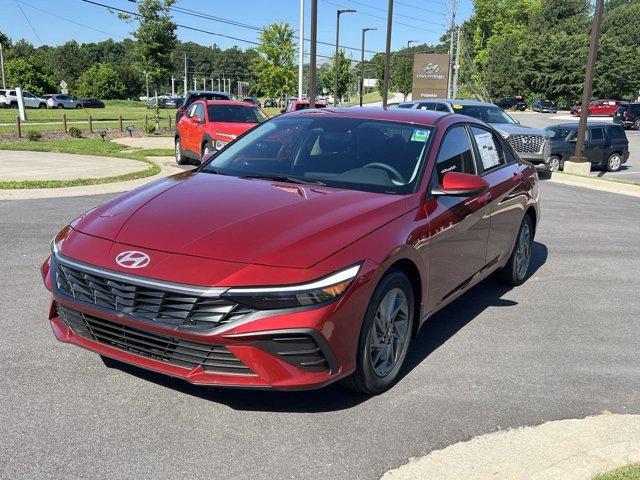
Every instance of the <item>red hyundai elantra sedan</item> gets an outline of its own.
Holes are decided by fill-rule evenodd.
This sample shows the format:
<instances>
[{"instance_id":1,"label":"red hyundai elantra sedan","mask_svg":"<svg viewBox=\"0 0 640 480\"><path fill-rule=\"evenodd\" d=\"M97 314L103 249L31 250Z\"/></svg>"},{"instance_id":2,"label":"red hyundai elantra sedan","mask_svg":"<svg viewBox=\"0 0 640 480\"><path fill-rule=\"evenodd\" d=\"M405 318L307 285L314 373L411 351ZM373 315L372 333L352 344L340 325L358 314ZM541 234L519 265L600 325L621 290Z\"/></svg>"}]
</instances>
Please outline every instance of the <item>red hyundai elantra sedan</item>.
<instances>
[{"instance_id":1,"label":"red hyundai elantra sedan","mask_svg":"<svg viewBox=\"0 0 640 480\"><path fill-rule=\"evenodd\" d=\"M212 156L196 170L159 180L120 196L78 217L52 239L52 254L42 266L43 278L53 297L49 316L56 338L99 353L108 365L114 359L204 385L285 389L315 389L340 379L351 388L370 393L380 392L395 383L417 329L434 313L495 271L510 285L522 284L527 275L538 213L538 180L535 168L519 159L508 144L491 127L465 116L431 111L346 108L298 111L264 122Z\"/></svg>"}]
</instances>

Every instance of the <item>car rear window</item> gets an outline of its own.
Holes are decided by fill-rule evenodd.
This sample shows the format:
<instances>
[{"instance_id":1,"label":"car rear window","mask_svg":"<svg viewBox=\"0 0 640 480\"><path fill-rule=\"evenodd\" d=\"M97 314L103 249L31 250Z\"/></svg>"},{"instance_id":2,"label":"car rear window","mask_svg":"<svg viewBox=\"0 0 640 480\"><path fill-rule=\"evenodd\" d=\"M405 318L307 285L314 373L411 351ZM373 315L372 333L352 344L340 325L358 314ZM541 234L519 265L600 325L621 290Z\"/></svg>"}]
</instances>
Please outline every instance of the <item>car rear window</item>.
<instances>
[{"instance_id":1,"label":"car rear window","mask_svg":"<svg viewBox=\"0 0 640 480\"><path fill-rule=\"evenodd\" d=\"M609 134L610 138L615 139L626 139L626 135L623 128L621 126L617 125L613 125L608 127Z\"/></svg>"},{"instance_id":2,"label":"car rear window","mask_svg":"<svg viewBox=\"0 0 640 480\"><path fill-rule=\"evenodd\" d=\"M222 104L220 105L208 105L207 108L210 121L219 122L242 123L261 123L267 119L260 109L251 106L229 105Z\"/></svg>"}]
</instances>

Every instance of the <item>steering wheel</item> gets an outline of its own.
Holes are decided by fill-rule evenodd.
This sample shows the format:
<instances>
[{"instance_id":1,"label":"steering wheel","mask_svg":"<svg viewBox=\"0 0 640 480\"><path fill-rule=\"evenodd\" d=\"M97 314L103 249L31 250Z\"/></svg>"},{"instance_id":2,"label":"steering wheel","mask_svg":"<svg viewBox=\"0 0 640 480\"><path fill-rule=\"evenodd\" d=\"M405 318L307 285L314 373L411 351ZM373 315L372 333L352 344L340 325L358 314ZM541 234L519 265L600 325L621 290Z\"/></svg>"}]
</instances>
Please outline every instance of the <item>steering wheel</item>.
<instances>
[{"instance_id":1,"label":"steering wheel","mask_svg":"<svg viewBox=\"0 0 640 480\"><path fill-rule=\"evenodd\" d=\"M385 170L389 172L395 176L397 180L404 183L404 177L398 171L398 170L391 166L380 162L373 162L365 165L361 168L377 168Z\"/></svg>"}]
</instances>

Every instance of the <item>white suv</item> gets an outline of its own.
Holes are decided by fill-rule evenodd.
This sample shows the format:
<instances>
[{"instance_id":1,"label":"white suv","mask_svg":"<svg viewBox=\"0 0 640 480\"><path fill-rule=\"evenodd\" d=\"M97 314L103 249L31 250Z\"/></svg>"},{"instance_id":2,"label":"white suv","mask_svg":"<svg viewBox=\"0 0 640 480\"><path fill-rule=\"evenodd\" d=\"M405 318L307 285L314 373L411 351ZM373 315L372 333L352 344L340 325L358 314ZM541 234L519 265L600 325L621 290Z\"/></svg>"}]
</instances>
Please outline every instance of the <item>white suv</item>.
<instances>
[{"instance_id":1,"label":"white suv","mask_svg":"<svg viewBox=\"0 0 640 480\"><path fill-rule=\"evenodd\" d=\"M0 90L0 107L8 107L17 108L18 102L16 91L9 89ZM47 108L46 100L40 97L38 97L26 91L22 92L25 107L30 108Z\"/></svg>"}]
</instances>

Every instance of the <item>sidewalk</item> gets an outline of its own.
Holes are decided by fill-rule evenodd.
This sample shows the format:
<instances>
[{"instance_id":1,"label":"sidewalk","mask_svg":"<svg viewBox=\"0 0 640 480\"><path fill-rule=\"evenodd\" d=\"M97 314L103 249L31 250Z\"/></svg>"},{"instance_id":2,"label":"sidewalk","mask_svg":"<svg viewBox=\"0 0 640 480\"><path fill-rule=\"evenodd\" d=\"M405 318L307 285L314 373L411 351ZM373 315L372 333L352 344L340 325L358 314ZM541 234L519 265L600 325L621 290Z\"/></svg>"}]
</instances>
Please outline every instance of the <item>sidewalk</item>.
<instances>
[{"instance_id":1,"label":"sidewalk","mask_svg":"<svg viewBox=\"0 0 640 480\"><path fill-rule=\"evenodd\" d=\"M591 480L594 476L640 460L640 415L622 415L604 414L582 419L553 421L534 427L526 427L488 434L432 452L425 456L386 473L382 480L538 480Z\"/></svg>"},{"instance_id":2,"label":"sidewalk","mask_svg":"<svg viewBox=\"0 0 640 480\"><path fill-rule=\"evenodd\" d=\"M146 136L144 137L125 137L112 139L112 141L131 148L140 149L157 149L159 148L174 149L174 137L158 136Z\"/></svg>"}]
</instances>

